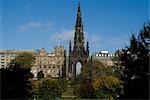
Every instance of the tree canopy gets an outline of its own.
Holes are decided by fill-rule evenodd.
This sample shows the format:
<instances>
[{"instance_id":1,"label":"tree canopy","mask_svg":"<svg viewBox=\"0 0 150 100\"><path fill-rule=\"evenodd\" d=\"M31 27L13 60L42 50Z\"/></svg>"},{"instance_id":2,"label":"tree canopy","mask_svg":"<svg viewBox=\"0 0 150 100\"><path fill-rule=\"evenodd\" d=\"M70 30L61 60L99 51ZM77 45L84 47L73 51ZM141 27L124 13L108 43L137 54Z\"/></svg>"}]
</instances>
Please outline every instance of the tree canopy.
<instances>
[{"instance_id":1,"label":"tree canopy","mask_svg":"<svg viewBox=\"0 0 150 100\"><path fill-rule=\"evenodd\" d=\"M41 79L44 78L44 74L43 71L41 71L37 73L37 77L39 81Z\"/></svg>"},{"instance_id":2,"label":"tree canopy","mask_svg":"<svg viewBox=\"0 0 150 100\"><path fill-rule=\"evenodd\" d=\"M75 93L79 98L88 99L101 99L108 98L108 96L112 97L116 97L116 95L120 93L122 88L122 84L121 80L116 76L119 75L114 72L115 68L113 67L108 66L104 65L99 61L95 60L90 60L82 70L81 73L82 74L77 77L75 88Z\"/></svg>"},{"instance_id":3,"label":"tree canopy","mask_svg":"<svg viewBox=\"0 0 150 100\"><path fill-rule=\"evenodd\" d=\"M55 100L57 98L61 98L62 92L64 92L67 84L66 83L64 80L60 79L54 79L56 80L52 79L44 79L42 80L36 80L32 81L32 91L34 95L33 94L33 98L39 99L50 100Z\"/></svg>"},{"instance_id":4,"label":"tree canopy","mask_svg":"<svg viewBox=\"0 0 150 100\"><path fill-rule=\"evenodd\" d=\"M0 69L1 79L1 91L2 93L1 98L4 99L27 99L31 97L32 97L31 89L31 85L30 78L34 77L33 76L30 71L31 66L34 61L34 56L32 54L28 53L22 53L18 55L11 63L9 67L10 68L3 69L5 68Z\"/></svg>"},{"instance_id":5,"label":"tree canopy","mask_svg":"<svg viewBox=\"0 0 150 100\"><path fill-rule=\"evenodd\" d=\"M122 78L124 82L125 80L124 91L125 93L123 98L136 99L148 99L149 95L148 92L149 94L149 58L150 34L150 23L148 22L149 23L145 23L142 29L137 36L134 33L130 38L130 45L128 46L124 49L122 49L120 57L121 62L121 66L124 67L123 75Z\"/></svg>"},{"instance_id":6,"label":"tree canopy","mask_svg":"<svg viewBox=\"0 0 150 100\"><path fill-rule=\"evenodd\" d=\"M10 66L10 68L15 69L19 69L17 68L22 69L30 69L35 62L35 58L33 54L34 53L22 52L24 53L20 53L15 59L11 61Z\"/></svg>"},{"instance_id":7,"label":"tree canopy","mask_svg":"<svg viewBox=\"0 0 150 100\"><path fill-rule=\"evenodd\" d=\"M122 86L122 81L117 78L113 76L99 76L101 77L97 78L98 79L94 81L92 85L93 85L95 91L94 92L96 98L101 98L101 99L105 98L109 99L107 98L116 98L117 95L121 92Z\"/></svg>"}]
</instances>

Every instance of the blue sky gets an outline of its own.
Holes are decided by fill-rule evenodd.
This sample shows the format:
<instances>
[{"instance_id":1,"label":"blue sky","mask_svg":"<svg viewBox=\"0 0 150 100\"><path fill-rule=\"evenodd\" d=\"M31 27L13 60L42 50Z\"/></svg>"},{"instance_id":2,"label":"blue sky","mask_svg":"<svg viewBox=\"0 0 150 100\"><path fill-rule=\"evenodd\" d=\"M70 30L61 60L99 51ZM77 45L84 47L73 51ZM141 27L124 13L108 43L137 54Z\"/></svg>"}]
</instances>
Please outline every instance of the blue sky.
<instances>
[{"instance_id":1,"label":"blue sky","mask_svg":"<svg viewBox=\"0 0 150 100\"><path fill-rule=\"evenodd\" d=\"M1 26L0 37L0 49L38 49L45 48L49 52L53 51L54 46L59 44L63 45L68 53L69 42L71 39L73 43L74 29L76 18L78 0L1 0L0 17ZM138 33L142 27L143 23L149 19L149 0L80 0L81 10L84 29L85 35L85 41L89 40L90 53L95 52L102 50L107 50L113 52L126 46L128 43L131 32Z\"/></svg>"}]
</instances>

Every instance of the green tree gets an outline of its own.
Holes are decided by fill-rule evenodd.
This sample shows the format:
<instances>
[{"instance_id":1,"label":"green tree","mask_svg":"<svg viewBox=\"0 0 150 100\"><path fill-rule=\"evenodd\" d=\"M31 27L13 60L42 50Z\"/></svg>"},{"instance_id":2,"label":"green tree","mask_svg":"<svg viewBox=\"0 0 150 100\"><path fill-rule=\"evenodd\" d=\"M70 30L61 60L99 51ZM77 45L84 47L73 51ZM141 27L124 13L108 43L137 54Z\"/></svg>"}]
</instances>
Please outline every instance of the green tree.
<instances>
[{"instance_id":1,"label":"green tree","mask_svg":"<svg viewBox=\"0 0 150 100\"><path fill-rule=\"evenodd\" d=\"M112 66L108 66L104 68L103 73L105 73L100 75L112 76L116 77L120 79L121 79L121 75L122 75L124 69L120 66L116 65Z\"/></svg>"},{"instance_id":2,"label":"green tree","mask_svg":"<svg viewBox=\"0 0 150 100\"><path fill-rule=\"evenodd\" d=\"M20 53L15 59L11 61L10 65L10 69L19 69L30 70L32 66L35 62L35 58L33 54L34 53L24 52L22 53Z\"/></svg>"},{"instance_id":3,"label":"green tree","mask_svg":"<svg viewBox=\"0 0 150 100\"><path fill-rule=\"evenodd\" d=\"M74 83L76 88L75 89L75 95L77 95L79 99L80 98L87 99L91 99L95 98L94 93L94 89L92 85L92 81L93 83L100 75L104 75L106 74L105 70L106 72L106 66L103 65L100 61L94 60L90 60L90 62L89 60L84 68L83 66L83 70L82 68L81 73L77 78Z\"/></svg>"},{"instance_id":4,"label":"green tree","mask_svg":"<svg viewBox=\"0 0 150 100\"><path fill-rule=\"evenodd\" d=\"M62 92L66 91L68 82L67 81L67 80L60 78L58 79L57 80L57 81L59 85Z\"/></svg>"},{"instance_id":5,"label":"green tree","mask_svg":"<svg viewBox=\"0 0 150 100\"><path fill-rule=\"evenodd\" d=\"M111 79L112 78L113 79L119 80L120 83L120 80L118 76L118 73L120 73L120 70L118 70L119 69L113 66L107 66L102 64L100 61L97 61L97 60L91 60L89 62L88 61L85 67L83 67L83 69L81 70L81 75L80 75L77 77L77 80L75 80L75 83L76 85L75 86L76 88L75 88L75 93L79 98L84 98L84 99L94 99L94 98L102 98L102 95L103 97L107 97L108 94L110 94L109 96L111 96L111 97L115 97L116 95L119 94L119 92L121 91L121 88L120 89L121 85L118 83L116 86L115 85L112 85L113 83L110 82L114 82L110 80L110 81L108 81L109 82L108 84L107 83L105 80L102 80L102 79ZM95 82L97 82L98 83L98 82L104 82L105 81L105 83L103 84L103 86L99 88L102 88L102 90L100 89L100 90L95 90L96 88L95 87L96 87L96 85L94 85L94 87L93 87L93 84L95 84ZM105 85L106 86L106 85L112 85L111 88L108 88L109 89L103 90ZM112 94L110 91L112 91L113 90ZM100 77L104 77L104 78L100 78ZM97 80L100 80L97 82ZM104 92L101 92L103 90ZM101 83L99 83L100 85ZM97 93L99 93L98 95ZM117 87L117 86L119 86ZM100 91L98 92L98 91ZM104 93L104 92L106 92ZM119 85L118 84L119 84ZM119 87L120 86L120 87ZM111 94L110 94L111 93Z\"/></svg>"},{"instance_id":6,"label":"green tree","mask_svg":"<svg viewBox=\"0 0 150 100\"><path fill-rule=\"evenodd\" d=\"M114 57L112 60L114 63L114 65L108 68L111 68L113 71L113 76L117 77L117 78L121 79L121 77L123 73L124 68L120 66L122 65L121 64L120 57L118 56ZM120 51L119 50L115 52L117 53L115 54L120 55Z\"/></svg>"},{"instance_id":7,"label":"green tree","mask_svg":"<svg viewBox=\"0 0 150 100\"><path fill-rule=\"evenodd\" d=\"M98 79L94 81L92 85L93 85L94 89L94 93L96 98L103 99L111 99L116 98L116 97L121 91L122 87L121 83L122 85L122 81L117 78L113 76L99 76L101 77L97 78Z\"/></svg>"},{"instance_id":8,"label":"green tree","mask_svg":"<svg viewBox=\"0 0 150 100\"><path fill-rule=\"evenodd\" d=\"M100 61L95 60L91 60L87 62L86 66L82 69L81 73L81 77L84 79L88 79L92 81L93 81L99 77L101 75L102 75L106 74L104 70L106 69L106 65L105 67Z\"/></svg>"},{"instance_id":9,"label":"green tree","mask_svg":"<svg viewBox=\"0 0 150 100\"><path fill-rule=\"evenodd\" d=\"M35 84L34 90L36 94L36 98L38 99L49 100L54 100L58 97L59 98L61 98L61 95L63 91L62 87L63 86L59 84L59 80L45 79L40 81L42 81L42 83ZM39 89L36 89L37 86Z\"/></svg>"},{"instance_id":10,"label":"green tree","mask_svg":"<svg viewBox=\"0 0 150 100\"><path fill-rule=\"evenodd\" d=\"M130 45L128 46L124 49L122 49L120 57L121 62L121 66L126 68L124 68L122 79L125 81L124 89L124 93L125 92L122 98L137 99L148 99L149 97L149 55L150 37L150 24L149 22L145 24L144 24L143 28L139 33L137 37L133 34L130 39Z\"/></svg>"},{"instance_id":11,"label":"green tree","mask_svg":"<svg viewBox=\"0 0 150 100\"><path fill-rule=\"evenodd\" d=\"M19 54L11 63L9 68L5 69L0 69L1 77L1 91L2 93L1 98L4 99L26 99L31 97L32 96L31 89L31 83L30 78L34 76L30 73L30 69L32 65L34 62L34 58L33 54L29 53L24 53L26 52Z\"/></svg>"},{"instance_id":12,"label":"green tree","mask_svg":"<svg viewBox=\"0 0 150 100\"><path fill-rule=\"evenodd\" d=\"M37 73L37 76L38 80L39 80L43 78L44 78L44 76L43 71L41 71Z\"/></svg>"}]
</instances>

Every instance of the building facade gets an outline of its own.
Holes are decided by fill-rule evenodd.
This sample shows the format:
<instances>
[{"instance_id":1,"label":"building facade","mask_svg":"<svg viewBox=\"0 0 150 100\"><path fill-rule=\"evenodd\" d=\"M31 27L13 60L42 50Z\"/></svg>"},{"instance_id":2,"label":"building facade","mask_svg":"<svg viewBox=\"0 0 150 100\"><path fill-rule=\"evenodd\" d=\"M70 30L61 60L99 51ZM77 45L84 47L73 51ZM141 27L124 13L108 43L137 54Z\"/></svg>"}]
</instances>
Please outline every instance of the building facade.
<instances>
[{"instance_id":1,"label":"building facade","mask_svg":"<svg viewBox=\"0 0 150 100\"><path fill-rule=\"evenodd\" d=\"M25 52L34 53L34 50L0 50L0 70L1 68L5 68L9 67L10 62L14 59L15 59L15 57L19 55L21 53Z\"/></svg>"},{"instance_id":2,"label":"building facade","mask_svg":"<svg viewBox=\"0 0 150 100\"><path fill-rule=\"evenodd\" d=\"M0 68L5 68L9 67L9 65L11 61L12 60L21 53L26 52L33 53L35 57L35 62L31 68L31 72L33 73L34 77L34 78L38 78L37 77L38 72L42 71L44 75L44 77L50 77L54 78L59 77L65 77L66 75L66 60L65 62L66 56L66 52L63 46L56 46L52 52L51 53L47 53L45 49L43 48L40 50L35 50L37 51L33 50L1 50L0 53Z\"/></svg>"},{"instance_id":3,"label":"building facade","mask_svg":"<svg viewBox=\"0 0 150 100\"><path fill-rule=\"evenodd\" d=\"M36 60L35 63L32 68L31 71L34 75L35 79L37 76L38 72L42 71L44 75L44 77L50 77L54 78L59 77L65 77L65 72L66 74L65 70L66 66L65 64L66 64L65 58L66 60L66 54L63 46L56 46L53 51L52 53L47 53L46 50L45 51L43 47L42 49L37 51L36 53L35 51L35 56Z\"/></svg>"},{"instance_id":4,"label":"building facade","mask_svg":"<svg viewBox=\"0 0 150 100\"><path fill-rule=\"evenodd\" d=\"M110 53L107 51L99 51L101 52L94 53L92 54L92 58L93 60L97 60L103 63L104 65L109 66L115 66L116 62L117 64L118 62L116 58L118 57L118 54L116 53Z\"/></svg>"}]
</instances>

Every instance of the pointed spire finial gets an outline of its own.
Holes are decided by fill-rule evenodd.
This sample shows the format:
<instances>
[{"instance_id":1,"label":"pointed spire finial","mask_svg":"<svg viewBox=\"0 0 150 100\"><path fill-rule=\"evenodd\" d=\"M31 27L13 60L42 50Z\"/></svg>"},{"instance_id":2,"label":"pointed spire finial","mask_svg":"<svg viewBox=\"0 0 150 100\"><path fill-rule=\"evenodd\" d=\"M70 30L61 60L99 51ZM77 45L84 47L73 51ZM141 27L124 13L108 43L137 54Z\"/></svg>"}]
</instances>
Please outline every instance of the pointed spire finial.
<instances>
[{"instance_id":1,"label":"pointed spire finial","mask_svg":"<svg viewBox=\"0 0 150 100\"><path fill-rule=\"evenodd\" d=\"M78 0L78 8L80 5L80 0Z\"/></svg>"},{"instance_id":2,"label":"pointed spire finial","mask_svg":"<svg viewBox=\"0 0 150 100\"><path fill-rule=\"evenodd\" d=\"M78 0L78 12L80 12L80 0Z\"/></svg>"},{"instance_id":3,"label":"pointed spire finial","mask_svg":"<svg viewBox=\"0 0 150 100\"><path fill-rule=\"evenodd\" d=\"M83 27L82 23L81 10L80 6L80 2L78 0L78 5L77 14L77 18L75 27Z\"/></svg>"}]
</instances>

